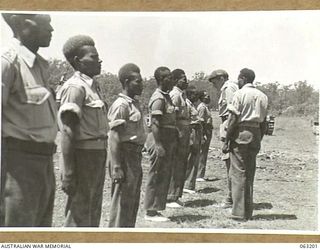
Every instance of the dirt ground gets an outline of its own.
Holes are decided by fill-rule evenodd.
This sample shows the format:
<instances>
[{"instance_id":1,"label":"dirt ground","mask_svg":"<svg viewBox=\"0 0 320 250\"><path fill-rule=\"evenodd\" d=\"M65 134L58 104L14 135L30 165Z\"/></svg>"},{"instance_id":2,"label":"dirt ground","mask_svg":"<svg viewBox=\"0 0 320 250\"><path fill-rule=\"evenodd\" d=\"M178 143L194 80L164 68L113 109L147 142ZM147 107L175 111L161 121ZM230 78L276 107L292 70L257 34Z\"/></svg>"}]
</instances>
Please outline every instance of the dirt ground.
<instances>
[{"instance_id":1,"label":"dirt ground","mask_svg":"<svg viewBox=\"0 0 320 250\"><path fill-rule=\"evenodd\" d=\"M145 157L143 161L144 176L141 191L141 206L139 210L136 227L143 228L178 228L225 229L254 229L277 230L318 230L318 193L318 136L313 135L309 119L298 118L276 117L274 135L264 137L257 161L257 168L254 187L254 219L244 223L232 221L227 218L231 211L219 208L215 205L223 201L226 195L226 170L220 158L220 143L218 139L218 129L219 121L215 112L215 129L210 148L206 175L211 181L197 183L197 194L184 194L181 200L185 203L183 208L166 210L162 213L170 218L169 222L156 223L145 221L143 217L145 213L143 209L145 182L149 165ZM57 177L57 188L53 226L58 227L64 226L64 209L66 202L66 195L61 191L59 177L58 154L55 158L55 165ZM105 183L102 216L100 226L107 227L109 214L110 192L110 179L107 175Z\"/></svg>"}]
</instances>

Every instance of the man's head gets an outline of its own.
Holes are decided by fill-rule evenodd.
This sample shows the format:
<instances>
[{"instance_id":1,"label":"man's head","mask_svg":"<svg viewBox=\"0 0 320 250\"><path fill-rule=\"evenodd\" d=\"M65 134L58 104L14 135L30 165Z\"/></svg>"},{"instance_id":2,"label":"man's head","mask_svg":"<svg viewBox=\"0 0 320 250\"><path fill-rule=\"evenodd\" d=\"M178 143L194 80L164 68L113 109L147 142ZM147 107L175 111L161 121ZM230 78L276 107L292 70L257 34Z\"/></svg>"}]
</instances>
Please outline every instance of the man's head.
<instances>
[{"instance_id":1,"label":"man's head","mask_svg":"<svg viewBox=\"0 0 320 250\"><path fill-rule=\"evenodd\" d=\"M25 46L33 52L37 52L40 47L48 47L50 44L53 29L50 23L51 19L49 15L37 14L28 14L6 13L1 14L8 25L9 25L13 32L15 38L16 38Z\"/></svg>"},{"instance_id":2,"label":"man's head","mask_svg":"<svg viewBox=\"0 0 320 250\"><path fill-rule=\"evenodd\" d=\"M238 78L238 83L240 90L245 84L249 83L253 83L253 82L255 78L255 74L253 70L246 68L245 68L241 70L239 75Z\"/></svg>"},{"instance_id":3,"label":"man's head","mask_svg":"<svg viewBox=\"0 0 320 250\"><path fill-rule=\"evenodd\" d=\"M66 42L63 47L63 53L68 61L72 66L73 68L90 77L100 74L101 70L101 61L99 57L98 53L95 47L95 43L91 37L84 35L78 35L70 38Z\"/></svg>"},{"instance_id":4,"label":"man's head","mask_svg":"<svg viewBox=\"0 0 320 250\"><path fill-rule=\"evenodd\" d=\"M136 65L132 63L128 63L121 67L118 73L118 76L123 88L123 89L127 91L129 96L141 95L143 89L142 80L139 67Z\"/></svg>"},{"instance_id":5,"label":"man's head","mask_svg":"<svg viewBox=\"0 0 320 250\"><path fill-rule=\"evenodd\" d=\"M209 82L213 83L213 86L218 89L220 90L223 85L228 79L229 78L228 74L225 70L221 69L218 69L213 71L208 78Z\"/></svg>"},{"instance_id":6,"label":"man's head","mask_svg":"<svg viewBox=\"0 0 320 250\"><path fill-rule=\"evenodd\" d=\"M209 104L210 102L210 97L208 93L209 92L203 91L199 91L198 93L199 99L200 101L206 104Z\"/></svg>"},{"instance_id":7,"label":"man's head","mask_svg":"<svg viewBox=\"0 0 320 250\"><path fill-rule=\"evenodd\" d=\"M186 90L186 95L189 100L193 103L197 102L199 98L198 95L196 87L192 85L190 85Z\"/></svg>"},{"instance_id":8,"label":"man's head","mask_svg":"<svg viewBox=\"0 0 320 250\"><path fill-rule=\"evenodd\" d=\"M154 73L154 76L159 87L164 91L169 91L171 90L173 86L172 75L169 68L163 66L157 68Z\"/></svg>"},{"instance_id":9,"label":"man's head","mask_svg":"<svg viewBox=\"0 0 320 250\"><path fill-rule=\"evenodd\" d=\"M172 78L174 85L181 89L181 90L185 90L188 86L188 84L185 72L181 69L176 69L172 71Z\"/></svg>"}]
</instances>

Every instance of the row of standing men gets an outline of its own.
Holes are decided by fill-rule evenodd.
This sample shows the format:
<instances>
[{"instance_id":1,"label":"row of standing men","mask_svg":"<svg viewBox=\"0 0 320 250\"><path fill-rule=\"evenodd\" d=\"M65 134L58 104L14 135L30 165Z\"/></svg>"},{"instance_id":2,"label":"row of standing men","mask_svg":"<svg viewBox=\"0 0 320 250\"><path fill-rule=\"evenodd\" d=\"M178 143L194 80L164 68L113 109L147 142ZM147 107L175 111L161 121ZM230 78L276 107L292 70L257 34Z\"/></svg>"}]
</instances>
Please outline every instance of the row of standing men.
<instances>
[{"instance_id":1,"label":"row of standing men","mask_svg":"<svg viewBox=\"0 0 320 250\"><path fill-rule=\"evenodd\" d=\"M178 200L182 194L185 182L189 191L194 189L197 164L187 164L190 137L193 145L200 145L196 138L206 138L205 148L209 147L211 136L210 118L198 119L197 111L192 102L195 90L189 88L190 100L186 98L184 89L187 85L187 80L182 70L171 71L165 67L160 67L154 72L158 87L151 97L149 103L149 132L146 139L143 115L135 96L142 93L142 80L139 68L133 64L126 64L119 71L119 77L123 90L108 111L101 97L100 89L94 78L101 70L101 61L92 38L81 35L70 38L63 46L63 52L67 60L75 70L74 74L58 91L57 96L60 106L58 113L54 96L48 85L48 64L37 52L40 47L49 47L52 30L50 23L50 16L37 14L25 15L11 13L2 15L13 31L14 35L13 47L2 55L2 134L0 226L51 226L52 222L55 188L53 157L56 147L54 143L57 132L57 122L61 132L62 168L62 189L68 196L66 207L66 226L99 226L101 212L103 188L107 163L112 181L112 197L109 223L109 227L134 227L139 204L142 175L141 161L143 145L148 152L151 164L147 178L145 199L146 219L153 221L167 221L158 211L165 209L166 205L173 207L180 205ZM255 103L254 110L244 115L244 124L252 138L248 142L248 136L242 136L248 145L252 145L252 139L260 136L255 128L261 128L266 112L265 98L259 92L260 99ZM235 102L233 107L235 118L231 115L225 139L224 150L233 152L231 135L235 133L228 130L241 120L243 105ZM210 77L210 81L220 88L227 77L224 70L216 70ZM246 198L242 207L233 205L233 215L238 217L237 212L248 208L247 189L244 194L237 194ZM246 70L239 75L240 82L251 83L250 71ZM246 189L249 179L243 175L244 181L242 185ZM251 195L253 182L251 177L248 190ZM233 162L242 166L247 164L240 160ZM209 113L206 106L202 104L204 112ZM253 147L257 148L256 138ZM242 154L244 150L239 150L238 155ZM251 93L255 98L258 93ZM239 96L238 102L243 101Z\"/></svg>"}]
</instances>

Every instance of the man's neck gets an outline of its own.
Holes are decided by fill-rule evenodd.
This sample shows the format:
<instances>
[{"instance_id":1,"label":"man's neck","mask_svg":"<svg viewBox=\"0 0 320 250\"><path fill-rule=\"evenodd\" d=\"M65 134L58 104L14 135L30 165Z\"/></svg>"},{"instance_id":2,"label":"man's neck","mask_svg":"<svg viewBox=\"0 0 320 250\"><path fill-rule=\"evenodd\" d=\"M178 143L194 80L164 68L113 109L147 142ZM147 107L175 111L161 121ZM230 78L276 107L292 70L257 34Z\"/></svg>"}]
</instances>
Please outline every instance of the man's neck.
<instances>
[{"instance_id":1,"label":"man's neck","mask_svg":"<svg viewBox=\"0 0 320 250\"><path fill-rule=\"evenodd\" d=\"M35 54L37 54L38 49L39 51L39 46L33 44L35 43L28 41L22 41L24 40L18 37L15 38L20 41L22 45L26 47L28 49Z\"/></svg>"}]
</instances>

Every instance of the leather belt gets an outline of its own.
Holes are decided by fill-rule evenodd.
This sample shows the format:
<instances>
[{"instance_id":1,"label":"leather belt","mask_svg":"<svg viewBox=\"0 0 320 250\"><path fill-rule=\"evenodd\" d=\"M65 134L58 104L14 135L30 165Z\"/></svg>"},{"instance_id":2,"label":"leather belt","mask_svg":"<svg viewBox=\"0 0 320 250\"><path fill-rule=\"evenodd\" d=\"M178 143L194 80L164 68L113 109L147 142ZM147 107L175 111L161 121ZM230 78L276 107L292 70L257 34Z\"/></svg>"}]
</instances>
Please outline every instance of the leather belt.
<instances>
[{"instance_id":1,"label":"leather belt","mask_svg":"<svg viewBox=\"0 0 320 250\"><path fill-rule=\"evenodd\" d=\"M28 153L46 155L52 155L56 152L56 148L57 148L55 143L37 142L33 141L21 140L16 138L10 137L6 137L8 138L2 138L2 143L4 150L20 151Z\"/></svg>"}]
</instances>

